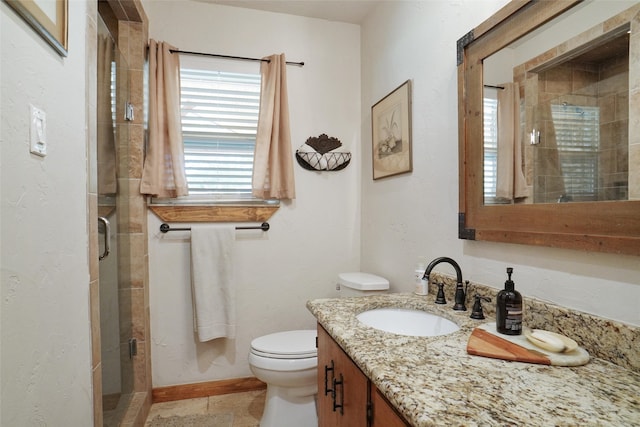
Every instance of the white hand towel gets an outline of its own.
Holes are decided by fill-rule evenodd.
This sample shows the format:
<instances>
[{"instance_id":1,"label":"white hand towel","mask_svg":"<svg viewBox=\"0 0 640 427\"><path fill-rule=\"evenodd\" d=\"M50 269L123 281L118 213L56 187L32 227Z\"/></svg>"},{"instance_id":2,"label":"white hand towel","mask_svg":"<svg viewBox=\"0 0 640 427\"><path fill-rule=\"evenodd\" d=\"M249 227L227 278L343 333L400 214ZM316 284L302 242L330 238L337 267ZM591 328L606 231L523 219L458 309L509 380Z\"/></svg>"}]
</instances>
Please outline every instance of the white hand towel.
<instances>
[{"instance_id":1,"label":"white hand towel","mask_svg":"<svg viewBox=\"0 0 640 427\"><path fill-rule=\"evenodd\" d=\"M222 337L233 339L236 333L236 322L235 289L233 282L233 268L235 227L231 226L209 225L199 225L191 227L191 276L194 313L194 329L198 335L199 341L203 342Z\"/></svg>"}]
</instances>

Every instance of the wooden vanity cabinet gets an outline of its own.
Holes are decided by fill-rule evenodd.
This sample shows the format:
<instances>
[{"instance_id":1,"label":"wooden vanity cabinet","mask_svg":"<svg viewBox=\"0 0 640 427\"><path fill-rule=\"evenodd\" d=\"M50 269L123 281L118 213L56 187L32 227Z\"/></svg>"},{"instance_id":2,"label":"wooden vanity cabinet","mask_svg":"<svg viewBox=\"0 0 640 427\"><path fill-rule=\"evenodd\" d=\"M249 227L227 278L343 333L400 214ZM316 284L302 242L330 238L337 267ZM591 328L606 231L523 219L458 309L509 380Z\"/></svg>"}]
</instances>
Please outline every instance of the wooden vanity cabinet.
<instances>
[{"instance_id":1,"label":"wooden vanity cabinet","mask_svg":"<svg viewBox=\"0 0 640 427\"><path fill-rule=\"evenodd\" d=\"M373 383L371 383L370 390L371 407L370 422L369 427L404 427L409 426L397 411L386 399Z\"/></svg>"},{"instance_id":2,"label":"wooden vanity cabinet","mask_svg":"<svg viewBox=\"0 0 640 427\"><path fill-rule=\"evenodd\" d=\"M368 379L326 331L318 324L318 405L319 427L367 427L367 395Z\"/></svg>"},{"instance_id":3,"label":"wooden vanity cabinet","mask_svg":"<svg viewBox=\"0 0 640 427\"><path fill-rule=\"evenodd\" d=\"M324 329L318 323L318 374L318 395L317 402L319 427L399 427L408 425L351 359Z\"/></svg>"}]
</instances>

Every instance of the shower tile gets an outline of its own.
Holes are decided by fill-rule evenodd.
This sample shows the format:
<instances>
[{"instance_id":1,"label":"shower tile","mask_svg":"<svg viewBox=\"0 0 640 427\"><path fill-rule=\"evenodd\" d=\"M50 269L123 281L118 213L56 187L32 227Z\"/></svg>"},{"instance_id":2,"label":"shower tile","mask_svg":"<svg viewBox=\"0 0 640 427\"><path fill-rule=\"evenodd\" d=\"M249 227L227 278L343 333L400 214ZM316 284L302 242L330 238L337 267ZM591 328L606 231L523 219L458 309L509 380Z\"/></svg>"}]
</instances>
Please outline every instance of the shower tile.
<instances>
[{"instance_id":1,"label":"shower tile","mask_svg":"<svg viewBox=\"0 0 640 427\"><path fill-rule=\"evenodd\" d=\"M628 84L628 72L616 74L611 76L600 80L598 86L598 96L605 96L622 92L627 92Z\"/></svg>"},{"instance_id":2,"label":"shower tile","mask_svg":"<svg viewBox=\"0 0 640 427\"><path fill-rule=\"evenodd\" d=\"M570 92L571 93L578 93L581 95L596 96L598 87L595 83L597 82L597 73L583 69L579 69L574 67L571 71L569 79L564 87L564 93Z\"/></svg>"},{"instance_id":3,"label":"shower tile","mask_svg":"<svg viewBox=\"0 0 640 427\"><path fill-rule=\"evenodd\" d=\"M121 389L123 394L128 394L134 389L133 366L133 362L129 355L128 344L128 340L120 343L120 355L121 371L123 374L121 378Z\"/></svg>"},{"instance_id":4,"label":"shower tile","mask_svg":"<svg viewBox=\"0 0 640 427\"><path fill-rule=\"evenodd\" d=\"M140 392L147 390L148 380L147 372L145 371L147 355L145 341L138 340L137 345L137 355L133 359L133 386L135 391Z\"/></svg>"},{"instance_id":5,"label":"shower tile","mask_svg":"<svg viewBox=\"0 0 640 427\"><path fill-rule=\"evenodd\" d=\"M529 70L551 59L556 57L558 55L555 48L553 48L531 59L524 63L522 67L518 66L514 71L514 73L523 74L525 70Z\"/></svg>"},{"instance_id":6,"label":"shower tile","mask_svg":"<svg viewBox=\"0 0 640 427\"><path fill-rule=\"evenodd\" d=\"M629 114L629 144L640 144L640 89L630 93L630 97L629 102L630 107Z\"/></svg>"},{"instance_id":7,"label":"shower tile","mask_svg":"<svg viewBox=\"0 0 640 427\"><path fill-rule=\"evenodd\" d=\"M118 233L119 267L119 288L140 288L144 286L144 282L146 269L144 255L145 241L146 237L144 233L128 234Z\"/></svg>"},{"instance_id":8,"label":"shower tile","mask_svg":"<svg viewBox=\"0 0 640 427\"><path fill-rule=\"evenodd\" d=\"M579 48L586 43L600 36L605 32L604 27L602 23L601 23L574 37L565 43L564 42L565 48L562 52L566 52L578 48Z\"/></svg>"},{"instance_id":9,"label":"shower tile","mask_svg":"<svg viewBox=\"0 0 640 427\"><path fill-rule=\"evenodd\" d=\"M558 94L563 94L568 92L570 87L571 77L571 70L567 67L563 66L559 66L545 72L545 80L544 84L545 92L549 93Z\"/></svg>"},{"instance_id":10,"label":"shower tile","mask_svg":"<svg viewBox=\"0 0 640 427\"><path fill-rule=\"evenodd\" d=\"M629 174L629 199L634 200L640 200L640 172L636 166L635 168L630 168L632 169ZM636 165L640 165L640 144L634 144L630 146L629 153L629 160L630 164Z\"/></svg>"},{"instance_id":11,"label":"shower tile","mask_svg":"<svg viewBox=\"0 0 640 427\"><path fill-rule=\"evenodd\" d=\"M598 98L598 106L600 113L600 123L609 123L614 121L616 116L616 95L609 95L611 96L602 97Z\"/></svg>"},{"instance_id":12,"label":"shower tile","mask_svg":"<svg viewBox=\"0 0 640 427\"><path fill-rule=\"evenodd\" d=\"M143 289L120 289L119 292L120 330L120 343L128 343L130 338L134 338L139 341L144 341L145 337L144 334L145 330L143 318L144 312Z\"/></svg>"},{"instance_id":13,"label":"shower tile","mask_svg":"<svg viewBox=\"0 0 640 427\"><path fill-rule=\"evenodd\" d=\"M121 344L128 343L129 339L133 337L131 315L132 300L131 295L131 289L120 289L118 295L119 317L119 341ZM128 347L127 350L127 355L128 353Z\"/></svg>"},{"instance_id":14,"label":"shower tile","mask_svg":"<svg viewBox=\"0 0 640 427\"><path fill-rule=\"evenodd\" d=\"M615 99L615 104L616 120L625 120L629 118L629 95L628 91L616 94Z\"/></svg>"},{"instance_id":15,"label":"shower tile","mask_svg":"<svg viewBox=\"0 0 640 427\"><path fill-rule=\"evenodd\" d=\"M141 288L130 289L131 295L131 321L133 325L132 328L132 336L142 343L145 339L145 326L144 317L146 313L144 302L144 290Z\"/></svg>"},{"instance_id":16,"label":"shower tile","mask_svg":"<svg viewBox=\"0 0 640 427\"><path fill-rule=\"evenodd\" d=\"M144 116L143 112L144 104L144 83L143 79L144 71L140 70L130 70L129 74L131 81L130 94L129 100L134 107L135 112L133 120L129 123L132 125L138 125L142 126L144 123Z\"/></svg>"},{"instance_id":17,"label":"shower tile","mask_svg":"<svg viewBox=\"0 0 640 427\"><path fill-rule=\"evenodd\" d=\"M118 45L121 52L127 62L129 61L128 54L128 50L130 34L130 22L123 20L119 20L118 25L117 45Z\"/></svg>"},{"instance_id":18,"label":"shower tile","mask_svg":"<svg viewBox=\"0 0 640 427\"><path fill-rule=\"evenodd\" d=\"M130 68L137 70L142 70L144 66L145 53L144 50L146 47L146 40L143 36L144 31L143 28L143 24L139 22L128 22L129 30L129 34L128 57Z\"/></svg>"},{"instance_id":19,"label":"shower tile","mask_svg":"<svg viewBox=\"0 0 640 427\"><path fill-rule=\"evenodd\" d=\"M146 204L143 198L138 195L129 198L129 210L128 227L128 231L132 233L139 233L139 234L144 232L143 221L143 216L146 212ZM137 255L142 256L145 252L141 252ZM139 249L144 250L142 247Z\"/></svg>"},{"instance_id":20,"label":"shower tile","mask_svg":"<svg viewBox=\"0 0 640 427\"><path fill-rule=\"evenodd\" d=\"M119 188L121 189L121 200L126 209L120 214L119 231L122 233L142 233L145 231L143 224L146 212L146 203L144 197L139 194L139 189L140 181L136 179L121 178L118 181Z\"/></svg>"},{"instance_id":21,"label":"shower tile","mask_svg":"<svg viewBox=\"0 0 640 427\"><path fill-rule=\"evenodd\" d=\"M144 136L145 132L142 125L131 125L129 131L129 137L128 156L127 177L130 178L140 179L142 176L142 172L144 160Z\"/></svg>"}]
</instances>

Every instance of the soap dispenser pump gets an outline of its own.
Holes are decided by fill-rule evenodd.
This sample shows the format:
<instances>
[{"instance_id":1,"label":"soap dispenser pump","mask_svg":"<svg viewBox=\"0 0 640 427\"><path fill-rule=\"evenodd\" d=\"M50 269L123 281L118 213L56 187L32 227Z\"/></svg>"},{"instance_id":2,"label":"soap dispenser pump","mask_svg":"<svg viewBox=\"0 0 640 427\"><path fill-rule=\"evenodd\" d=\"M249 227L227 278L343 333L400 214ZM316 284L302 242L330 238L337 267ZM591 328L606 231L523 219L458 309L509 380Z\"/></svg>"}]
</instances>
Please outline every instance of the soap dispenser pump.
<instances>
[{"instance_id":1,"label":"soap dispenser pump","mask_svg":"<svg viewBox=\"0 0 640 427\"><path fill-rule=\"evenodd\" d=\"M522 332L522 320L523 314L522 297L520 293L514 289L514 282L510 279L514 269L510 267L507 270L508 278L505 284L505 288L498 293L496 305L496 326L499 333L510 335L520 335Z\"/></svg>"}]
</instances>

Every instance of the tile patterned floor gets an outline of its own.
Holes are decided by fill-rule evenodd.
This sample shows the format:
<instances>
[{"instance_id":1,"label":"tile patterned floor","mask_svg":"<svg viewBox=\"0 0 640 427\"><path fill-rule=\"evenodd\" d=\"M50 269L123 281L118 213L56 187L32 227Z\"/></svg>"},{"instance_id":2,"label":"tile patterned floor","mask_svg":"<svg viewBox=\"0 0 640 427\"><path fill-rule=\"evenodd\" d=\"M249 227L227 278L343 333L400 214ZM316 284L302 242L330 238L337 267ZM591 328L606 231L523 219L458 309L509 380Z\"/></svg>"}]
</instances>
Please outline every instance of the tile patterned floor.
<instances>
[{"instance_id":1,"label":"tile patterned floor","mask_svg":"<svg viewBox=\"0 0 640 427\"><path fill-rule=\"evenodd\" d=\"M176 401L156 403L152 405L147 420L150 421L156 416L167 417L177 415L203 414L210 413L216 414L233 413L234 417L233 427L257 427L261 418L264 406L266 390L246 392Z\"/></svg>"}]
</instances>

